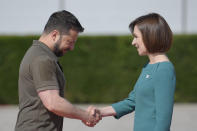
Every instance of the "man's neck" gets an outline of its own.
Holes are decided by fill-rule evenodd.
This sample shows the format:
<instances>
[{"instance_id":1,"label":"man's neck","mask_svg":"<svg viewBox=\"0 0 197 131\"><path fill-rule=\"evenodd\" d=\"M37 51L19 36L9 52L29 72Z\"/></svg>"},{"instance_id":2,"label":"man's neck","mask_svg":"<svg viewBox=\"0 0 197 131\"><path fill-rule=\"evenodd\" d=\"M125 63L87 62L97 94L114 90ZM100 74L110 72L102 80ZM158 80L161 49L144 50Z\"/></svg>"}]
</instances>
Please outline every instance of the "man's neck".
<instances>
[{"instance_id":1,"label":"man's neck","mask_svg":"<svg viewBox=\"0 0 197 131\"><path fill-rule=\"evenodd\" d=\"M47 46L53 51L54 49L54 47L50 40L50 38L47 38L50 36L46 35L41 35L41 38L40 36L39 41L46 45Z\"/></svg>"}]
</instances>

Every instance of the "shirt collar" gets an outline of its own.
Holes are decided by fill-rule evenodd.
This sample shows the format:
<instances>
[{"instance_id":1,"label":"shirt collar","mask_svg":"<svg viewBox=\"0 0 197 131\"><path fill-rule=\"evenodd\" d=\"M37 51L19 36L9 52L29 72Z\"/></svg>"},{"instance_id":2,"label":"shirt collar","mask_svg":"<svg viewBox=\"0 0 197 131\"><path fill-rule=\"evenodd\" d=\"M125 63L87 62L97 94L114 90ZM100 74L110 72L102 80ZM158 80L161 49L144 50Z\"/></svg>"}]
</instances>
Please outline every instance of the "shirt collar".
<instances>
[{"instance_id":1,"label":"shirt collar","mask_svg":"<svg viewBox=\"0 0 197 131\"><path fill-rule=\"evenodd\" d=\"M35 45L39 46L45 50L50 57L56 61L58 61L58 58L54 53L47 45L42 42L37 40L33 40L33 45Z\"/></svg>"}]
</instances>

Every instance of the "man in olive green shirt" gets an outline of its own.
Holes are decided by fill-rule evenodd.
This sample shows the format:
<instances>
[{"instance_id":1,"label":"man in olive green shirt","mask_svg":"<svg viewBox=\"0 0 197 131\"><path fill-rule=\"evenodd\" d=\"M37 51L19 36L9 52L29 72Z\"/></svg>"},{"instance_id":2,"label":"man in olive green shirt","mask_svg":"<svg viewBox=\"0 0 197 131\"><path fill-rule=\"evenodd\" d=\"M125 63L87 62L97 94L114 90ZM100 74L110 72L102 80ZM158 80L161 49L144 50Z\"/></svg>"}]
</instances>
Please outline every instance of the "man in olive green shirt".
<instances>
[{"instance_id":1,"label":"man in olive green shirt","mask_svg":"<svg viewBox=\"0 0 197 131\"><path fill-rule=\"evenodd\" d=\"M83 32L84 29L74 15L67 11L63 10L63 11L56 12L51 15L44 29L44 31L39 40L34 40L32 46L28 50L25 55L20 65L18 86L19 90L19 111L17 120L15 128L15 131L62 131L63 125L63 117L65 117L82 120L86 125L90 126L94 126L100 119L100 115L98 111L94 107L90 107L85 111L72 105L71 103L64 98L64 94L65 80L62 68L58 61L58 57L62 56L68 51L74 49L75 43L77 39L79 32Z\"/></svg>"}]
</instances>

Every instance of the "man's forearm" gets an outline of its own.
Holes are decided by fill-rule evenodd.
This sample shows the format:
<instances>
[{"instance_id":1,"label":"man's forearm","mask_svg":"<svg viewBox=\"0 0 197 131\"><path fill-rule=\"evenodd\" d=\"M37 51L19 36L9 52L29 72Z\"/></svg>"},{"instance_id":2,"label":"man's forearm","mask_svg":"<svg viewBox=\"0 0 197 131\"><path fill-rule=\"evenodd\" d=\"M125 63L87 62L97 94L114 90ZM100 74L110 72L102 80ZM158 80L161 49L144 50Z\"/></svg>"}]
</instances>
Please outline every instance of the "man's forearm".
<instances>
[{"instance_id":1,"label":"man's forearm","mask_svg":"<svg viewBox=\"0 0 197 131\"><path fill-rule=\"evenodd\" d=\"M71 118L73 119L88 120L88 116L89 118L88 112L86 112L86 111L76 107L66 100L66 99L59 97L58 98L57 97L53 103L52 103L53 105L51 110L50 111L60 116Z\"/></svg>"}]
</instances>

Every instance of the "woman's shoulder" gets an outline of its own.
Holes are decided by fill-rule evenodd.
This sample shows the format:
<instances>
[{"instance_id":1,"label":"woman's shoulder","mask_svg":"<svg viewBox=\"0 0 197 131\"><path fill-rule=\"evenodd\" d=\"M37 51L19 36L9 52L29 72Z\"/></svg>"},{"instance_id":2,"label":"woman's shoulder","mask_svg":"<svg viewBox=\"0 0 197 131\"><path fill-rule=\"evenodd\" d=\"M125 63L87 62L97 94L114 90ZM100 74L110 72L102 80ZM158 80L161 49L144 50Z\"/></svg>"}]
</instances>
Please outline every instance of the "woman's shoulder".
<instances>
[{"instance_id":1,"label":"woman's shoulder","mask_svg":"<svg viewBox=\"0 0 197 131\"><path fill-rule=\"evenodd\" d=\"M173 66L172 62L168 61L163 61L165 62L159 62L157 68L157 70L170 70L168 71L172 70L173 72L174 68L174 64Z\"/></svg>"},{"instance_id":2,"label":"woman's shoulder","mask_svg":"<svg viewBox=\"0 0 197 131\"><path fill-rule=\"evenodd\" d=\"M168 75L172 76L173 75L174 76L175 75L175 71L174 66L172 63L173 62L167 61L163 62L159 62L156 68L155 72L156 74L160 74L170 76Z\"/></svg>"},{"instance_id":3,"label":"woman's shoulder","mask_svg":"<svg viewBox=\"0 0 197 131\"><path fill-rule=\"evenodd\" d=\"M155 71L162 70L174 70L174 68L173 64L169 61L162 61L164 62L159 62L152 64L146 63L143 68L143 69L152 70L157 70Z\"/></svg>"}]
</instances>

